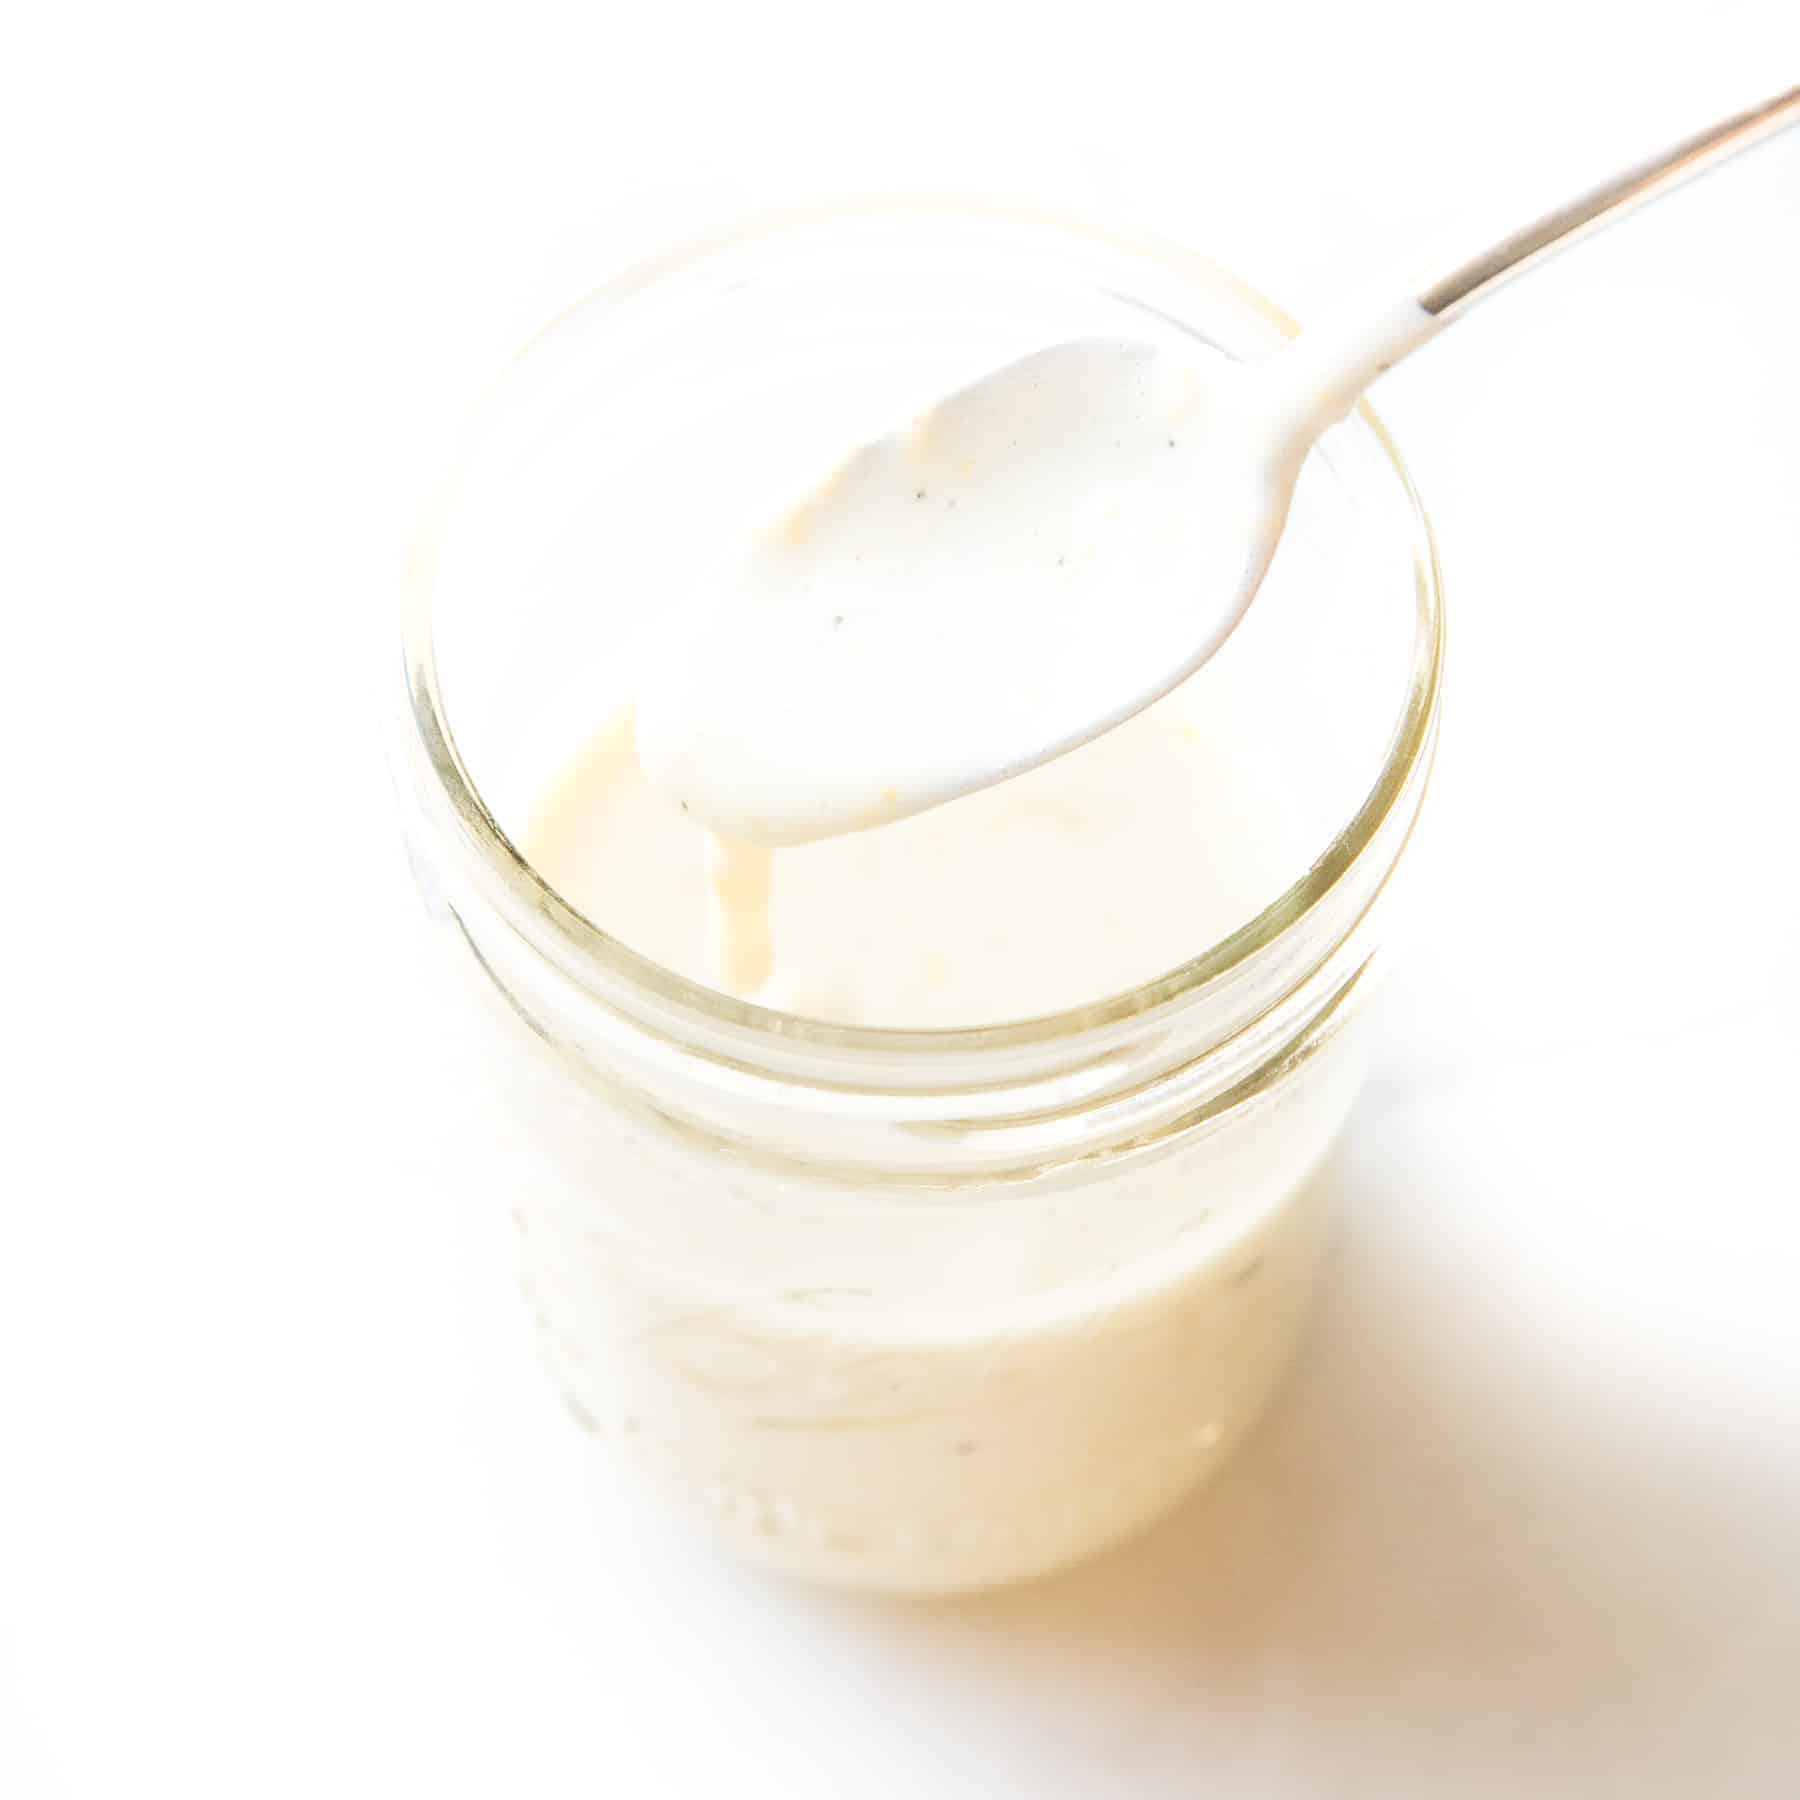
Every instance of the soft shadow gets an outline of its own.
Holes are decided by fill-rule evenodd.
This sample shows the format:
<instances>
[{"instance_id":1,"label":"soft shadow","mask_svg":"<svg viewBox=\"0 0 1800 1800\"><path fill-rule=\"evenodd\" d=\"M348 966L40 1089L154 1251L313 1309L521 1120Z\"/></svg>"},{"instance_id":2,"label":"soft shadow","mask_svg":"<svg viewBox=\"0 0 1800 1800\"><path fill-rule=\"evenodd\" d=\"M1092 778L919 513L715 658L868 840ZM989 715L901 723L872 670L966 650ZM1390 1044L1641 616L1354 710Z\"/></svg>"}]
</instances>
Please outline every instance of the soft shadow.
<instances>
[{"instance_id":1,"label":"soft shadow","mask_svg":"<svg viewBox=\"0 0 1800 1800\"><path fill-rule=\"evenodd\" d=\"M1338 1191L1342 1222L1317 1326L1273 1412L1217 1485L1134 1545L1060 1579L996 1596L914 1607L831 1601L933 1684L1000 1667L1021 1690L1099 1696L1129 1757L1132 1794L1202 1792L1194 1750L1230 1724L1221 1771L1283 1768L1283 1793L1580 1793L1623 1782L1619 1791L1718 1795L1800 1793L1800 1486L1727 1422L1674 1418L1672 1392L1648 1391L1554 1332L1471 1262L1496 1241L1457 1222L1470 1201L1462 1169L1408 1163L1403 1193L1387 1172L1342 1154L1323 1174ZM1098 1762L1107 1740L1100 1731L1082 1746Z\"/></svg>"}]
</instances>

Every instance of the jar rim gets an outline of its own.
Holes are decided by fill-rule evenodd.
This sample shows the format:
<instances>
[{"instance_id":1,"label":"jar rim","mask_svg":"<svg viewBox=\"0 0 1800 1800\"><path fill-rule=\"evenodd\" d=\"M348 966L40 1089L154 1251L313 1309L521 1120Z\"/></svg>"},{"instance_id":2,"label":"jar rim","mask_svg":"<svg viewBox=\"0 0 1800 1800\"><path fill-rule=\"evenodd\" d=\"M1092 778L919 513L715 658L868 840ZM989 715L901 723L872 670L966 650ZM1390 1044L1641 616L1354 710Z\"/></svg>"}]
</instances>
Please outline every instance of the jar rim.
<instances>
[{"instance_id":1,"label":"jar rim","mask_svg":"<svg viewBox=\"0 0 1800 1800\"><path fill-rule=\"evenodd\" d=\"M1365 400L1354 409L1399 485L1412 528L1419 617L1405 701L1373 785L1357 809L1297 880L1249 920L1193 957L1136 987L1073 1008L977 1026L901 1027L841 1024L779 1010L709 988L645 956L592 923L552 886L496 820L458 749L438 679L431 603L439 552L466 456L485 411L511 371L570 318L596 304L617 304L690 265L791 229L880 216L923 216L952 210L966 219L1056 229L1120 252L1187 268L1291 336L1298 323L1230 271L1160 235L1057 212L956 195L876 195L758 213L602 280L557 312L512 353L470 415L458 452L426 507L403 578L402 647L408 710L435 800L477 865L482 887L533 944L567 972L592 972L698 1025L788 1047L854 1055L939 1057L1031 1048L1112 1027L1217 986L1313 915L1371 844L1430 757L1442 681L1444 639L1438 547L1414 483L1387 429Z\"/></svg>"}]
</instances>

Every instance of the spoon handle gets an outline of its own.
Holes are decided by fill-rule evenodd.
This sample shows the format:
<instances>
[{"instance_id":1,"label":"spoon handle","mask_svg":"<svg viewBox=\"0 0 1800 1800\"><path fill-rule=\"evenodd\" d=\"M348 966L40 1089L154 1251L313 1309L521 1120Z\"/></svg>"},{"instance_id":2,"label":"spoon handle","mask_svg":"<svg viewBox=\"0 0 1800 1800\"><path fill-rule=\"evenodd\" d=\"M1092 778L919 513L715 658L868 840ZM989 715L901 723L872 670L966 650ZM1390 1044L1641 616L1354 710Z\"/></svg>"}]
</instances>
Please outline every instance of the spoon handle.
<instances>
[{"instance_id":1,"label":"spoon handle","mask_svg":"<svg viewBox=\"0 0 1800 1800\"><path fill-rule=\"evenodd\" d=\"M1474 305L1547 256L1772 135L1800 123L1800 85L1694 133L1507 233L1480 251L1381 288L1320 319L1272 359L1267 370L1276 390L1275 414L1297 452L1351 407L1369 383Z\"/></svg>"},{"instance_id":2,"label":"spoon handle","mask_svg":"<svg viewBox=\"0 0 1800 1800\"><path fill-rule=\"evenodd\" d=\"M1496 243L1440 275L1415 296L1426 314L1445 320L1493 292L1541 258L1746 149L1800 120L1800 85L1728 117L1643 160L1504 236Z\"/></svg>"}]
</instances>

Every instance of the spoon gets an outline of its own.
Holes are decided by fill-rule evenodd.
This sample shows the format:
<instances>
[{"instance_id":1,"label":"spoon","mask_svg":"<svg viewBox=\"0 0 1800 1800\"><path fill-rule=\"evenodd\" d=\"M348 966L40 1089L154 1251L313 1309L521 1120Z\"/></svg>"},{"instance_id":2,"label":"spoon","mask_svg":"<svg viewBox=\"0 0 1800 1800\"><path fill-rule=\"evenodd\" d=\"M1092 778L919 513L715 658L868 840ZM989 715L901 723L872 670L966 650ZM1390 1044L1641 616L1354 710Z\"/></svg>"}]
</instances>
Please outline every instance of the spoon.
<instances>
[{"instance_id":1,"label":"spoon","mask_svg":"<svg viewBox=\"0 0 1800 1800\"><path fill-rule=\"evenodd\" d=\"M1544 255L1800 119L1800 86L1703 130L1504 236L1472 257L1383 287L1327 316L1259 365L1123 339L1085 338L1054 344L988 374L848 457L806 493L728 547L662 632L643 666L635 710L638 753L648 776L721 839L745 845L787 845L884 824L1010 778L1093 739L1166 694L1212 655L1245 615L1277 545L1306 452L1382 373Z\"/></svg>"}]
</instances>

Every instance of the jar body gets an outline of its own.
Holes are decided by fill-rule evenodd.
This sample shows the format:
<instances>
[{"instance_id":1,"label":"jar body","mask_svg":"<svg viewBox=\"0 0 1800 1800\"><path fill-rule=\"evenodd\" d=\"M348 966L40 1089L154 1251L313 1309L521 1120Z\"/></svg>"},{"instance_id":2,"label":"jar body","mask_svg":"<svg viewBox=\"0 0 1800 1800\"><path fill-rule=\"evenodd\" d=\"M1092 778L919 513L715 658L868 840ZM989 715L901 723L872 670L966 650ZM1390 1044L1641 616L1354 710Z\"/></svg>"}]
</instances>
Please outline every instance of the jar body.
<instances>
[{"instance_id":1,"label":"jar body","mask_svg":"<svg viewBox=\"0 0 1800 1800\"><path fill-rule=\"evenodd\" d=\"M398 785L414 862L475 1007L468 1036L488 1054L483 1127L507 1142L524 1280L547 1360L577 1419L746 1557L809 1578L906 1592L970 1590L1045 1574L1129 1536L1219 1467L1264 1406L1299 1338L1327 1229L1326 1185L1314 1179L1361 1082L1363 1021L1397 870L1424 795L1436 730L1441 631L1430 537L1390 446L1366 416L1330 433L1309 468L1324 538L1297 546L1234 641L1198 679L1311 821L1299 861L1255 918L1154 983L1070 1014L967 1031L905 1032L826 1026L725 999L646 962L571 909L518 849L525 797L571 740L606 715L645 582L593 599L593 560L638 521L653 560L678 541L658 522L655 456L620 463L614 438L634 394L662 419L674 394L695 434L667 447L669 470L710 453L730 480L752 451L727 436L809 369L834 400L862 369L896 381L906 357L998 359L1019 334L1141 327L1258 355L1289 329L1260 300L1187 254L1055 220L931 205L793 217L661 261L569 312L521 357L426 526L409 580L406 701L396 742Z\"/></svg>"},{"instance_id":2,"label":"jar body","mask_svg":"<svg viewBox=\"0 0 1800 1800\"><path fill-rule=\"evenodd\" d=\"M495 1003L486 1008L492 1095L504 1106L524 1176L511 1196L525 1290L546 1362L576 1418L745 1557L807 1578L906 1591L963 1590L1025 1579L1071 1563L1137 1531L1223 1463L1268 1399L1302 1329L1326 1231L1327 1185L1311 1178L1351 1106L1364 1064L1356 1018L1338 1015L1253 1097L1157 1142L1005 1179L974 1177L927 1189L767 1162L618 1094Z\"/></svg>"}]
</instances>

